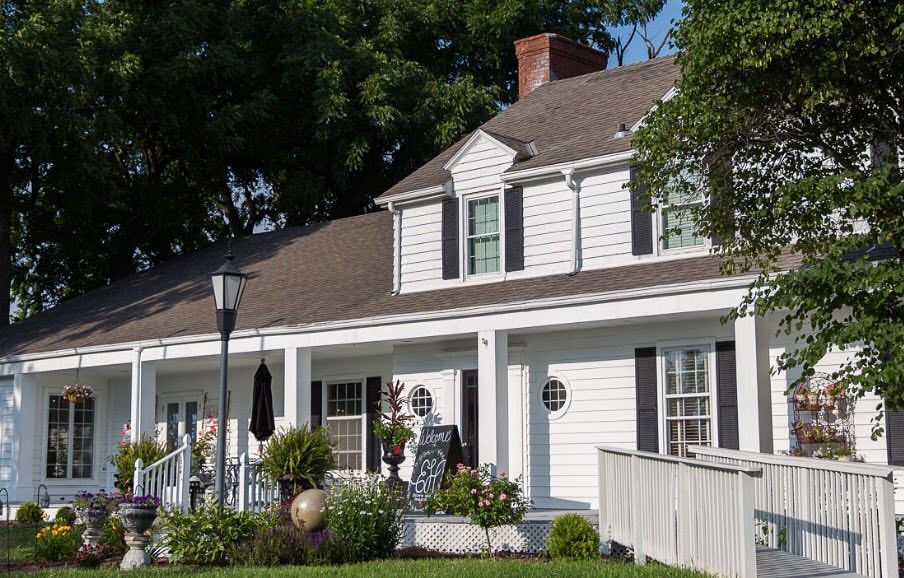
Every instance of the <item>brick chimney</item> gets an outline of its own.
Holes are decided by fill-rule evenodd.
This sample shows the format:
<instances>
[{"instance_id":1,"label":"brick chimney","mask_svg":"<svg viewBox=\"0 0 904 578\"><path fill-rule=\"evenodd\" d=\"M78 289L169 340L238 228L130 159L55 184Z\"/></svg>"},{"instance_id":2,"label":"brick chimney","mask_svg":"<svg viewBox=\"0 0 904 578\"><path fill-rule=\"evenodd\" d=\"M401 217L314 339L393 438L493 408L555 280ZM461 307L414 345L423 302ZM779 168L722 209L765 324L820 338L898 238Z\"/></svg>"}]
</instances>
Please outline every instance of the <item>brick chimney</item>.
<instances>
[{"instance_id":1,"label":"brick chimney","mask_svg":"<svg viewBox=\"0 0 904 578\"><path fill-rule=\"evenodd\" d=\"M607 52L598 50L553 33L543 33L515 41L515 49L518 62L519 88L519 98L522 98L544 83L598 71L606 69L608 58Z\"/></svg>"}]
</instances>

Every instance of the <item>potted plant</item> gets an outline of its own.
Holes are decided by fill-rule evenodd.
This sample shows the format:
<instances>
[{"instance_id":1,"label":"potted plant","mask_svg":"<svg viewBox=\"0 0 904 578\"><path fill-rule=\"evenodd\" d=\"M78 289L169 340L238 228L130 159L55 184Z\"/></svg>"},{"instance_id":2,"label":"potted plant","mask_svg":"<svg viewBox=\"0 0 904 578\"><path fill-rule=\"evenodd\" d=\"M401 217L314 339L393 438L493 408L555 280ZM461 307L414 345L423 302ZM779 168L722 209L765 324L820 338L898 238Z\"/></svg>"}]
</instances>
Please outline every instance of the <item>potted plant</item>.
<instances>
[{"instance_id":1,"label":"potted plant","mask_svg":"<svg viewBox=\"0 0 904 578\"><path fill-rule=\"evenodd\" d=\"M86 527L82 537L85 546L97 546L103 529L111 513L118 503L118 497L107 494L102 490L96 494L84 491L77 492L73 502L78 522Z\"/></svg>"},{"instance_id":2,"label":"potted plant","mask_svg":"<svg viewBox=\"0 0 904 578\"><path fill-rule=\"evenodd\" d=\"M94 392L92 386L85 384L76 383L64 386L62 394L69 402L73 404L86 401L94 398Z\"/></svg>"},{"instance_id":3,"label":"potted plant","mask_svg":"<svg viewBox=\"0 0 904 578\"><path fill-rule=\"evenodd\" d=\"M382 406L378 408L378 418L373 421L373 433L382 440L383 455L382 459L389 467L389 475L386 483L392 485L403 483L398 475L399 466L405 459L405 447L408 441L414 438L414 432L412 428L414 416L403 413L404 400L403 395L405 385L398 380L387 382L383 398ZM383 406L389 409L383 412Z\"/></svg>"},{"instance_id":4,"label":"potted plant","mask_svg":"<svg viewBox=\"0 0 904 578\"><path fill-rule=\"evenodd\" d=\"M282 429L273 435L261 452L261 468L266 476L280 485L280 499L284 502L289 501L301 491L320 487L327 472L334 467L333 448L330 442L328 430L323 427L311 430L305 425L298 428Z\"/></svg>"},{"instance_id":5,"label":"potted plant","mask_svg":"<svg viewBox=\"0 0 904 578\"><path fill-rule=\"evenodd\" d=\"M121 569L127 570L149 565L151 561L146 549L150 539L148 533L157 517L157 511L160 504L159 498L149 495L142 496L130 496L125 498L119 503L118 514L126 531L125 540L129 547L120 565Z\"/></svg>"},{"instance_id":6,"label":"potted plant","mask_svg":"<svg viewBox=\"0 0 904 578\"><path fill-rule=\"evenodd\" d=\"M168 453L164 444L151 437L144 436L135 442L124 440L117 448L117 452L112 456L111 460L117 471L116 478L116 486L122 493L131 493L134 475L134 464L139 457L145 465L151 464L165 457Z\"/></svg>"}]
</instances>

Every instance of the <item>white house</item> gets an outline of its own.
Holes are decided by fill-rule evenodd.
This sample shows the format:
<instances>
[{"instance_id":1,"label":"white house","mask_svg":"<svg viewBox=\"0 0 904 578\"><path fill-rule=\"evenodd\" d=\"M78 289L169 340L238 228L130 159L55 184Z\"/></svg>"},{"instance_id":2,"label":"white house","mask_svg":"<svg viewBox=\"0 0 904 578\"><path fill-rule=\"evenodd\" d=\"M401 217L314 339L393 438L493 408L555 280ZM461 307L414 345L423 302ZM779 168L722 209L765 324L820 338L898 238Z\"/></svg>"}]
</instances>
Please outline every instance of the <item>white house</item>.
<instances>
[{"instance_id":1,"label":"white house","mask_svg":"<svg viewBox=\"0 0 904 578\"><path fill-rule=\"evenodd\" d=\"M629 188L632 130L656 102L672 90L678 71L671 56L605 71L605 55L558 36L545 34L518 41L521 99L380 196L377 213L235 240L236 263L250 277L230 346L229 454L256 453L258 445L248 433L252 377L262 358L271 370L278 424L325 424L332 433L341 466L356 469L379 467L379 449L370 432L371 406L384 382L399 379L407 385L411 409L422 423L458 424L469 463L489 463L524 479L529 495L540 508L588 509L597 507L597 444L682 454L690 443L774 453L790 448L794 419L786 389L793 376L770 373L770 364L792 341L775 336L775 320L746 318L725 325L719 320L741 300L751 276L721 276L709 241L691 232L662 239L661 232L703 199L678 199L655 214L647 213ZM69 499L79 489L111 488L114 473L109 461L129 421L131 439L145 433L173 441L186 433L195 436L205 415L215 413L219 347L208 275L221 264L225 246L218 244L101 288L0 331L0 482L18 502L32 499L39 485L45 485L54 501ZM904 448L870 439L870 422L878 399L862 399L853 418L857 453L870 462L886 463L904 458ZM60 396L64 384L91 383L96 399L72 406ZM845 352L827 357L826 369L837 365Z\"/></svg>"}]
</instances>

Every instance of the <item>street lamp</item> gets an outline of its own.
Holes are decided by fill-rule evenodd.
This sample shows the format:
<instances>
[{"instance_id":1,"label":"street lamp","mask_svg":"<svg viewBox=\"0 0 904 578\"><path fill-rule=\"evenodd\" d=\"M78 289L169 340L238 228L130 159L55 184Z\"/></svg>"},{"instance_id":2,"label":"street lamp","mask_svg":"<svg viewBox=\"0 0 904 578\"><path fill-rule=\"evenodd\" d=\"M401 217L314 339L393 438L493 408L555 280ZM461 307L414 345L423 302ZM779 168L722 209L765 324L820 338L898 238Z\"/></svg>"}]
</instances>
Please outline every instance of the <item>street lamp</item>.
<instances>
[{"instance_id":1,"label":"street lamp","mask_svg":"<svg viewBox=\"0 0 904 578\"><path fill-rule=\"evenodd\" d=\"M234 328L238 309L247 280L246 276L232 263L233 257L230 247L226 254L224 264L211 275L216 311L218 329L221 335L221 347L217 437L215 471L215 490L219 507L224 504L225 488L226 432L228 352L228 342L230 334Z\"/></svg>"}]
</instances>

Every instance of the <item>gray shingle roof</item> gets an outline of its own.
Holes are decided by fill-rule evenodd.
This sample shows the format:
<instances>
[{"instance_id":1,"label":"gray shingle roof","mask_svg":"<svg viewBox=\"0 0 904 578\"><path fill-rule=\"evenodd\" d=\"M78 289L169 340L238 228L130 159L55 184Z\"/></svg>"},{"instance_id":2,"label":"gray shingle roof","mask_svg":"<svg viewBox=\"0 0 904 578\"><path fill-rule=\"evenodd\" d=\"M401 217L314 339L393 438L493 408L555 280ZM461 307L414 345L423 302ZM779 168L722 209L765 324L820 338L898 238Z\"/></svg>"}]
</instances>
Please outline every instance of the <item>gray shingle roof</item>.
<instances>
[{"instance_id":1,"label":"gray shingle roof","mask_svg":"<svg viewBox=\"0 0 904 578\"><path fill-rule=\"evenodd\" d=\"M480 127L487 132L504 139L533 144L537 154L528 157L521 154L509 171L534 168L630 150L631 138L614 139L618 124L625 123L629 128L642 118L658 100L664 96L675 83L679 74L673 55L640 63L543 84ZM385 192L381 197L444 184L452 177L443 167L471 135L467 135Z\"/></svg>"}]
</instances>

